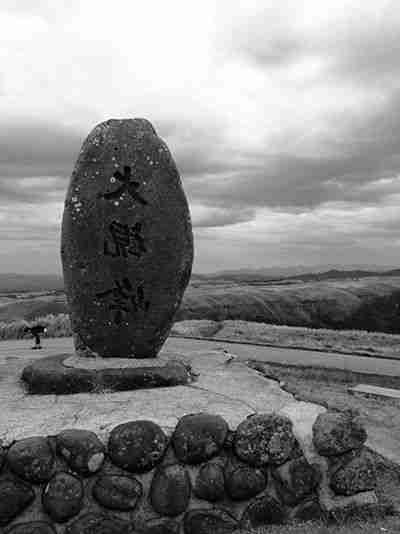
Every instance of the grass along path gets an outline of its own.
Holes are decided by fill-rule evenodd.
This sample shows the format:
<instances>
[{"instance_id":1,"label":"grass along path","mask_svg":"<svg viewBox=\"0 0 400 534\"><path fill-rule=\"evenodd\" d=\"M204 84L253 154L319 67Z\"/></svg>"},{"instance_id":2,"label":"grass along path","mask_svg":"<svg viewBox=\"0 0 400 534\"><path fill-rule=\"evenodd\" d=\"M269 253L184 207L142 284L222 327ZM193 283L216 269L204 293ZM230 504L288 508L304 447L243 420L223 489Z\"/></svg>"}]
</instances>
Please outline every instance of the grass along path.
<instances>
[{"instance_id":1,"label":"grass along path","mask_svg":"<svg viewBox=\"0 0 400 534\"><path fill-rule=\"evenodd\" d=\"M343 330L315 329L303 327L294 327L252 322L227 320L220 322L205 320L190 320L175 323L172 331L173 335L200 337L219 339L228 339L234 341L259 343L283 347L326 351L347 354L364 355L380 357L400 358L400 335L354 330Z\"/></svg>"}]
</instances>

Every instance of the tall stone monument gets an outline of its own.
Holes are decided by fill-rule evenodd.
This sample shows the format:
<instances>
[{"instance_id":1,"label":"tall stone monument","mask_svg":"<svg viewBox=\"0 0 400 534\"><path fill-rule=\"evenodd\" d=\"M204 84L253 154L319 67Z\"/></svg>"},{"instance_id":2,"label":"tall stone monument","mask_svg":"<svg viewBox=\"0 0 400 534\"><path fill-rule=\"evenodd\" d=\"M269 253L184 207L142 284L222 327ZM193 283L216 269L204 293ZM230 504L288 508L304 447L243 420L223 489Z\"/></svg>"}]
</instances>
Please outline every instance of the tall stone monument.
<instances>
[{"instance_id":1,"label":"tall stone monument","mask_svg":"<svg viewBox=\"0 0 400 534\"><path fill-rule=\"evenodd\" d=\"M159 138L150 122L144 119L112 120L97 125L85 140L73 171L66 198L62 227L61 253L65 286L75 344L76 354L80 357L139 359L154 359L168 336L185 289L190 279L193 257L193 241L189 209L177 168L165 142ZM162 376L160 380L150 379L150 368L147 363L141 376L138 367L110 370L106 378L97 371L96 381L89 376L82 377L82 382L92 384L82 389L91 390L99 383L116 386L116 382L123 382L126 389L126 375L134 372L137 385L167 385L186 380L187 372L178 367L174 376L165 376L165 366L151 369ZM49 369L54 367L54 361L38 362L24 370L24 379L32 391L42 387L33 387L32 373L38 370L49 375ZM61 389L83 390L75 384L66 387L66 377L59 380ZM58 375L48 378L53 384L59 379L60 366L57 362ZM78 371L82 374L88 370L80 367Z\"/></svg>"},{"instance_id":2,"label":"tall stone monument","mask_svg":"<svg viewBox=\"0 0 400 534\"><path fill-rule=\"evenodd\" d=\"M74 169L66 199L63 219L61 252L65 286L78 352L106 357L122 357L145 358L156 356L170 331L174 315L180 303L190 277L193 257L193 243L189 209L176 166L166 145L158 136L150 123L145 119L108 120L95 127L85 141Z\"/></svg>"}]
</instances>

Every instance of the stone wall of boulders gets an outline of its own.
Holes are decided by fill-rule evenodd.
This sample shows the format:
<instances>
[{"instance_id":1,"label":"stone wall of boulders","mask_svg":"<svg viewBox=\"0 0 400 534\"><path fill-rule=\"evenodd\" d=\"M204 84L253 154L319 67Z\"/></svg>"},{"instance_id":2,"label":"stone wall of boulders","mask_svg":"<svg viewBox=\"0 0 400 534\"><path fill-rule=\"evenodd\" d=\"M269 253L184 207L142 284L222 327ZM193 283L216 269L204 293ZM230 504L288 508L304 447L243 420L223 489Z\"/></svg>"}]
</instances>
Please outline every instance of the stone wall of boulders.
<instances>
[{"instance_id":1,"label":"stone wall of boulders","mask_svg":"<svg viewBox=\"0 0 400 534\"><path fill-rule=\"evenodd\" d=\"M56 436L26 438L0 449L0 532L6 534L127 534L132 533L155 534L226 534L239 528L286 522L292 519L304 520L322 517L325 512L319 498L320 468L308 462L287 418L276 414L255 414L248 417L233 432L221 416L202 413L182 417L169 438L156 423L149 421L134 421L121 424L112 430L106 447L94 433L84 430L65 430ZM313 429L314 445L319 454L328 457L331 489L339 495L350 495L372 489L376 483L373 460L363 446L367 435L359 422L347 415L327 412L318 416Z\"/></svg>"}]
</instances>

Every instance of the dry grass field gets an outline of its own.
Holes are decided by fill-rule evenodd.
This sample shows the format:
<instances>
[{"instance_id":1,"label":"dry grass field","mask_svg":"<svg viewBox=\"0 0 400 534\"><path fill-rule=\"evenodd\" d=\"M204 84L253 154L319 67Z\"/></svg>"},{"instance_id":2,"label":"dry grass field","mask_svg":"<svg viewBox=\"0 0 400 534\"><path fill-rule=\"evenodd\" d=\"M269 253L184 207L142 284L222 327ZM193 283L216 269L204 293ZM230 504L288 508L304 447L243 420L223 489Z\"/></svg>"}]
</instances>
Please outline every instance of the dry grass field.
<instances>
[{"instance_id":1,"label":"dry grass field","mask_svg":"<svg viewBox=\"0 0 400 534\"><path fill-rule=\"evenodd\" d=\"M175 323L172 331L174 335L193 337L200 337L266 344L275 346L321 350L362 355L389 357L400 357L400 335L388 334L377 332L369 332L357 330L344 330L316 329L304 327L295 327L252 322L227 320L220 322L208 320L188 320Z\"/></svg>"}]
</instances>

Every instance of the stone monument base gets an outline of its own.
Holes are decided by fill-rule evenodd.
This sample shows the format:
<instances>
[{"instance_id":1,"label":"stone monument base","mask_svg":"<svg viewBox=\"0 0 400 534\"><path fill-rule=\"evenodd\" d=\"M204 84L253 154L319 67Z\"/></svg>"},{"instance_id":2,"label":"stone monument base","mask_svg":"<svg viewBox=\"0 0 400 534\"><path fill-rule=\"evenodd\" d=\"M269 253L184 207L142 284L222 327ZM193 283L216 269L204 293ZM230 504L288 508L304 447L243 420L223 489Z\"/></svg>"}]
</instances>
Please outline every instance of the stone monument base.
<instances>
[{"instance_id":1,"label":"stone monument base","mask_svg":"<svg viewBox=\"0 0 400 534\"><path fill-rule=\"evenodd\" d=\"M189 365L178 360L170 359L164 362L159 358L146 359L118 358L107 359L101 358L83 358L66 353L37 360L25 367L22 373L22 379L30 394L71 394L93 392L104 392L133 390L146 388L167 387L188 384L194 379Z\"/></svg>"}]
</instances>

